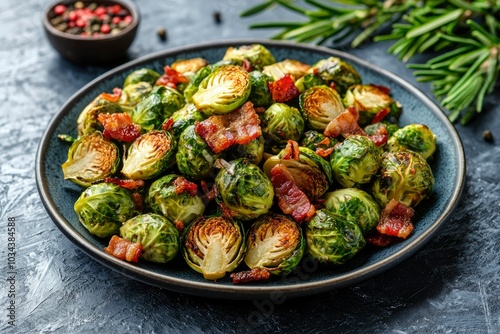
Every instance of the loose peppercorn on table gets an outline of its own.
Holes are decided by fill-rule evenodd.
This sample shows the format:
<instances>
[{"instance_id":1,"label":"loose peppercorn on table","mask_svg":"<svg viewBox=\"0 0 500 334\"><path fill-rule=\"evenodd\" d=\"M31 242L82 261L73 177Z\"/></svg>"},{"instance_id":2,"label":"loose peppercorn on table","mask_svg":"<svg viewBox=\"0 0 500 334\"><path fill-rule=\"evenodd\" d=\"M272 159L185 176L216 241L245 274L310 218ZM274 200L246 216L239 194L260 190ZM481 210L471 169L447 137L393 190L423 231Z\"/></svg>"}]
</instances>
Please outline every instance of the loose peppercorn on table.
<instances>
[{"instance_id":1,"label":"loose peppercorn on table","mask_svg":"<svg viewBox=\"0 0 500 334\"><path fill-rule=\"evenodd\" d=\"M256 298L233 300L195 296L186 291L175 292L133 279L94 260L68 239L56 226L44 207L38 192L35 177L35 157L41 138L54 115L77 91L102 74L123 64L127 60L104 66L77 65L61 58L44 37L40 21L44 4L34 0L19 1L7 0L0 5L3 14L0 61L0 70L4 75L0 90L3 100L0 153L2 157L0 204L5 290L2 296L2 331L8 333L83 333L96 332L159 333L332 332L422 333L453 332L495 333L500 331L499 253L500 185L500 147L498 143L500 124L500 98L497 93L489 97L484 113L468 126L454 125L462 141L467 163L466 182L460 203L437 234L413 255L384 272L359 282L322 293L293 298L279 291ZM220 1L162 2L146 0L137 2L143 18L135 41L128 51L128 61L168 49L216 40L255 38L268 39L273 32L246 29L249 24L275 16L288 20L295 19L293 12L279 10L248 19L239 18L239 13L258 1L242 2ZM390 43L367 44L355 51L345 47L341 50L374 64L406 80L430 97L430 86L415 82L410 69L385 52ZM305 282L319 272L312 262L294 273L292 283ZM69 134L77 131L75 122L62 124ZM161 28L169 32L165 41L155 33ZM482 136L486 129L492 134L487 141ZM445 151L436 150L437 158L442 158ZM63 176L60 170L63 159L54 168Z\"/></svg>"}]
</instances>

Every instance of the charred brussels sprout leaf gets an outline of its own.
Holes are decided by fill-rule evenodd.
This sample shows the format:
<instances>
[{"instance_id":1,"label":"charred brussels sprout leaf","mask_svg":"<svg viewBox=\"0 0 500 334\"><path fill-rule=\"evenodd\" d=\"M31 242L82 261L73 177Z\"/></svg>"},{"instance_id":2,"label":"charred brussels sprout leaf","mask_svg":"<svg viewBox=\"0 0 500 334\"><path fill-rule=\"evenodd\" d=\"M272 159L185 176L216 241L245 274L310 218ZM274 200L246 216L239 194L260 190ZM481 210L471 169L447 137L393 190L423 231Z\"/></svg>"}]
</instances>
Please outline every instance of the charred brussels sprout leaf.
<instances>
[{"instance_id":1,"label":"charred brussels sprout leaf","mask_svg":"<svg viewBox=\"0 0 500 334\"><path fill-rule=\"evenodd\" d=\"M354 106L358 110L359 114L358 123L362 126L370 124L377 114L387 109L389 117L397 122L401 113L402 108L399 102L394 101L389 94L388 89L384 89L383 87L375 85L356 85L350 87L347 91L344 97L344 103L346 107Z\"/></svg>"},{"instance_id":2,"label":"charred brussels sprout leaf","mask_svg":"<svg viewBox=\"0 0 500 334\"><path fill-rule=\"evenodd\" d=\"M186 177L192 179L202 179L208 177L212 171L216 160L218 159L219 155L214 153L209 147L202 137L195 132L194 125L189 125L181 134L178 141L178 147L176 157L177 166L181 174Z\"/></svg>"},{"instance_id":3,"label":"charred brussels sprout leaf","mask_svg":"<svg viewBox=\"0 0 500 334\"><path fill-rule=\"evenodd\" d=\"M205 209L205 205L201 198L197 193L193 194L187 191L179 192L176 183L180 176L173 174L166 175L154 181L150 186L147 201L152 210L157 214L161 214L173 222L180 221L186 225L199 216L202 215Z\"/></svg>"},{"instance_id":4,"label":"charred brussels sprout leaf","mask_svg":"<svg viewBox=\"0 0 500 334\"><path fill-rule=\"evenodd\" d=\"M268 83L272 82L272 78L265 74L261 72L257 71L253 71L249 73L250 78L251 90L248 100L252 102L255 107L267 107L273 103L272 95L269 89Z\"/></svg>"},{"instance_id":5,"label":"charred brussels sprout leaf","mask_svg":"<svg viewBox=\"0 0 500 334\"><path fill-rule=\"evenodd\" d=\"M430 128L422 124L410 124L394 132L393 136L387 141L387 149L390 151L398 151L404 149L408 149L420 154L426 159L428 159L432 156L436 149L436 144L437 138Z\"/></svg>"},{"instance_id":6,"label":"charred brussels sprout leaf","mask_svg":"<svg viewBox=\"0 0 500 334\"><path fill-rule=\"evenodd\" d=\"M266 151L275 154L281 151L286 145L289 140L299 141L303 133L305 125L304 120L298 109L283 103L274 103L262 114L260 116L262 133L264 137Z\"/></svg>"},{"instance_id":7,"label":"charred brussels sprout leaf","mask_svg":"<svg viewBox=\"0 0 500 334\"><path fill-rule=\"evenodd\" d=\"M351 85L361 84L362 80L360 74L355 70L353 66L337 57L329 57L329 58L320 60L316 64L312 65L308 72L311 74L316 74L325 81L328 85L333 82L335 84L336 88L341 95L343 95Z\"/></svg>"},{"instance_id":8,"label":"charred brussels sprout leaf","mask_svg":"<svg viewBox=\"0 0 500 334\"><path fill-rule=\"evenodd\" d=\"M237 159L226 163L219 171L215 179L215 184L218 191L218 201L222 202L225 206L234 212L234 217L243 220L250 220L267 213L273 204L274 190L270 180L260 168L244 159Z\"/></svg>"},{"instance_id":9,"label":"charred brussels sprout leaf","mask_svg":"<svg viewBox=\"0 0 500 334\"><path fill-rule=\"evenodd\" d=\"M247 99L251 91L250 78L248 72L239 66L231 65L219 66L201 82L196 93L191 97L198 110L208 115L217 114L225 114L230 112L241 106Z\"/></svg>"},{"instance_id":10,"label":"charred brussels sprout leaf","mask_svg":"<svg viewBox=\"0 0 500 334\"><path fill-rule=\"evenodd\" d=\"M78 135L84 135L89 134L93 132L102 130L103 128L101 124L98 120L98 115L108 113L110 114L115 113L119 113L123 111L119 104L108 100L99 95L89 104L85 107L78 117L77 122Z\"/></svg>"},{"instance_id":11,"label":"charred brussels sprout leaf","mask_svg":"<svg viewBox=\"0 0 500 334\"><path fill-rule=\"evenodd\" d=\"M142 135L133 141L131 145L128 149L123 161L122 174L131 179L149 179L157 176L174 164L176 143L174 137L168 132L161 130L154 130Z\"/></svg>"},{"instance_id":12,"label":"charred brussels sprout leaf","mask_svg":"<svg viewBox=\"0 0 500 334\"><path fill-rule=\"evenodd\" d=\"M223 60L227 60L236 61L238 65L242 65L244 61L248 61L251 64L252 68L261 71L264 66L270 65L276 62L275 58L272 54L267 48L262 45L258 44L254 44L252 45L247 45L241 46L237 48L233 47L229 47L224 55Z\"/></svg>"},{"instance_id":13,"label":"charred brussels sprout leaf","mask_svg":"<svg viewBox=\"0 0 500 334\"><path fill-rule=\"evenodd\" d=\"M328 162L311 150L305 147L299 147L299 158L295 159L291 158L285 159L285 151L283 151L278 154L267 159L263 166L263 170L270 178L271 169L278 164L282 164L286 166L292 175L295 183L306 195L311 200L318 198L324 194L328 189L332 182L332 171Z\"/></svg>"},{"instance_id":14,"label":"charred brussels sprout leaf","mask_svg":"<svg viewBox=\"0 0 500 334\"><path fill-rule=\"evenodd\" d=\"M280 79L287 74L289 74L296 80L302 77L306 74L310 67L309 65L303 63L296 60L288 59L284 60L264 67L262 71L265 74L271 77L275 81Z\"/></svg>"},{"instance_id":15,"label":"charred brussels sprout leaf","mask_svg":"<svg viewBox=\"0 0 500 334\"><path fill-rule=\"evenodd\" d=\"M192 73L196 73L202 68L208 65L209 65L208 61L203 58L192 58L190 59L181 59L177 60L171 64L171 68L179 73L183 75L189 75Z\"/></svg>"},{"instance_id":16,"label":"charred brussels sprout leaf","mask_svg":"<svg viewBox=\"0 0 500 334\"><path fill-rule=\"evenodd\" d=\"M128 190L111 183L99 183L90 186L83 192L74 204L74 209L84 227L91 233L102 238L117 234L121 225L135 214L135 207L134 202Z\"/></svg>"},{"instance_id":17,"label":"charred brussels sprout leaf","mask_svg":"<svg viewBox=\"0 0 500 334\"><path fill-rule=\"evenodd\" d=\"M196 121L203 121L205 118L204 114L198 111L193 104L186 104L184 107L173 113L171 117L173 121L171 128L174 137L178 139L182 132L190 125L195 124Z\"/></svg>"},{"instance_id":18,"label":"charred brussels sprout leaf","mask_svg":"<svg viewBox=\"0 0 500 334\"><path fill-rule=\"evenodd\" d=\"M190 267L203 275L206 280L216 280L225 276L226 272L232 272L239 264L243 258L245 250L245 237L243 228L240 222L222 217L198 217L188 228L184 236L182 245L183 249L182 253L185 260Z\"/></svg>"},{"instance_id":19,"label":"charred brussels sprout leaf","mask_svg":"<svg viewBox=\"0 0 500 334\"><path fill-rule=\"evenodd\" d=\"M329 149L333 149L338 142L335 138L330 138L326 136L322 133L314 130L309 130L304 133L300 146L306 147L316 152L317 149L321 149L325 151Z\"/></svg>"},{"instance_id":20,"label":"charred brussels sprout leaf","mask_svg":"<svg viewBox=\"0 0 500 334\"><path fill-rule=\"evenodd\" d=\"M422 200L426 198L431 194L434 183L434 177L431 168L425 159L420 154L407 150L408 151L390 152L385 152L382 157L381 166L379 173L380 175L373 183L372 189L371 193L381 207L385 207L391 199L395 199L410 207L414 207Z\"/></svg>"},{"instance_id":21,"label":"charred brussels sprout leaf","mask_svg":"<svg viewBox=\"0 0 500 334\"><path fill-rule=\"evenodd\" d=\"M130 85L135 84L142 82L145 82L151 84L149 85L154 85L156 81L160 78L161 74L151 69L146 68L142 68L134 71L128 75L124 81L123 86L124 88Z\"/></svg>"},{"instance_id":22,"label":"charred brussels sprout leaf","mask_svg":"<svg viewBox=\"0 0 500 334\"><path fill-rule=\"evenodd\" d=\"M325 201L324 204L325 208L344 217L357 223L365 236L376 227L380 220L380 208L378 204L371 195L364 191L356 188L345 188L326 193L324 197Z\"/></svg>"},{"instance_id":23,"label":"charred brussels sprout leaf","mask_svg":"<svg viewBox=\"0 0 500 334\"><path fill-rule=\"evenodd\" d=\"M335 179L344 187L357 187L363 184L369 183L377 171L380 165L381 155L381 150L368 137L359 135L352 135L347 138L335 149L330 158L330 162Z\"/></svg>"},{"instance_id":24,"label":"charred brussels sprout leaf","mask_svg":"<svg viewBox=\"0 0 500 334\"><path fill-rule=\"evenodd\" d=\"M95 132L90 134L79 137L70 147L68 153L68 158L66 162L62 164L62 169L64 174L64 178L80 185L84 186L88 186L93 182L103 179L114 174L117 170L119 162L119 157L118 148L110 141L104 138L100 132Z\"/></svg>"},{"instance_id":25,"label":"charred brussels sprout leaf","mask_svg":"<svg viewBox=\"0 0 500 334\"><path fill-rule=\"evenodd\" d=\"M141 243L143 252L140 257L147 261L158 263L166 263L174 259L179 250L179 233L174 224L170 221L161 215L148 213L136 216L126 221L120 228L120 236L125 239L135 242Z\"/></svg>"},{"instance_id":26,"label":"charred brussels sprout leaf","mask_svg":"<svg viewBox=\"0 0 500 334\"><path fill-rule=\"evenodd\" d=\"M364 130L368 136L370 136L379 133L379 128L383 127L387 130L389 139L399 128L400 127L396 124L391 123L386 121L381 121L383 122L379 122L365 126Z\"/></svg>"},{"instance_id":27,"label":"charred brussels sprout leaf","mask_svg":"<svg viewBox=\"0 0 500 334\"><path fill-rule=\"evenodd\" d=\"M276 275L290 273L299 263L305 251L306 241L301 228L295 221L284 215L276 214L269 214L259 218L251 227L247 235L247 249L244 261L250 269L257 268L263 268Z\"/></svg>"},{"instance_id":28,"label":"charred brussels sprout leaf","mask_svg":"<svg viewBox=\"0 0 500 334\"><path fill-rule=\"evenodd\" d=\"M307 249L312 258L317 260L322 263L333 265L339 265L344 263L358 253L365 246L366 242L359 226L353 221L345 218L344 216L323 209L317 211L315 216L307 222L306 229Z\"/></svg>"},{"instance_id":29,"label":"charred brussels sprout leaf","mask_svg":"<svg viewBox=\"0 0 500 334\"><path fill-rule=\"evenodd\" d=\"M328 86L323 85L321 86L315 86L310 88L299 96L299 103L302 114L303 115L307 126L311 129L320 131L324 131L331 120L336 117L345 110L342 100L337 92Z\"/></svg>"}]
</instances>

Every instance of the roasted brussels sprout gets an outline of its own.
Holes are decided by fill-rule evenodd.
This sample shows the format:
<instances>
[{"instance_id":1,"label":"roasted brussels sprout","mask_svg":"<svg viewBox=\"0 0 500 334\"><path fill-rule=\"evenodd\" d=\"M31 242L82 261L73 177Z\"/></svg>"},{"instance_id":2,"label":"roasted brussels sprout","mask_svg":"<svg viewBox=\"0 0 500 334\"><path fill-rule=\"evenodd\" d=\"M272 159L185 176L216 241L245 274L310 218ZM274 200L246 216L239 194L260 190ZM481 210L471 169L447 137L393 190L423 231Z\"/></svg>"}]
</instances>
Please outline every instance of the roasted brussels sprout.
<instances>
[{"instance_id":1,"label":"roasted brussels sprout","mask_svg":"<svg viewBox=\"0 0 500 334\"><path fill-rule=\"evenodd\" d=\"M146 82L150 84L150 85L154 85L156 81L160 78L161 74L151 69L146 68L142 68L134 71L128 75L124 81L123 86L124 88L130 85L135 84L142 82Z\"/></svg>"},{"instance_id":2,"label":"roasted brussels sprout","mask_svg":"<svg viewBox=\"0 0 500 334\"><path fill-rule=\"evenodd\" d=\"M309 130L304 133L300 146L306 147L310 149L315 152L319 149L324 151L322 152L327 152L328 150L332 150L338 142L338 140L334 138L330 138L326 136L322 133L314 130Z\"/></svg>"},{"instance_id":3,"label":"roasted brussels sprout","mask_svg":"<svg viewBox=\"0 0 500 334\"><path fill-rule=\"evenodd\" d=\"M215 179L215 184L217 188L218 194L217 200L223 203L225 207L232 211L236 219L245 220L249 220L254 219L268 212L273 203L274 195L274 190L271 181L260 168L245 159L242 158L223 163L223 167L219 171Z\"/></svg>"},{"instance_id":4,"label":"roasted brussels sprout","mask_svg":"<svg viewBox=\"0 0 500 334\"><path fill-rule=\"evenodd\" d=\"M325 209L317 210L315 216L307 222L305 231L306 235L308 252L312 258L317 260L322 263L333 265L339 265L344 263L358 253L367 244L360 228L355 222L343 216Z\"/></svg>"},{"instance_id":5,"label":"roasted brussels sprout","mask_svg":"<svg viewBox=\"0 0 500 334\"><path fill-rule=\"evenodd\" d=\"M399 128L400 127L396 124L385 121L381 121L383 122L379 122L365 126L364 130L368 136L370 136L379 133L379 128L382 127L386 129L388 133L388 137L390 138Z\"/></svg>"},{"instance_id":6,"label":"roasted brussels sprout","mask_svg":"<svg viewBox=\"0 0 500 334\"><path fill-rule=\"evenodd\" d=\"M426 159L428 159L432 156L436 149L436 145L437 137L431 130L429 127L423 124L410 124L394 132L393 136L387 141L387 149L391 151L398 151L402 149L408 149L420 154Z\"/></svg>"},{"instance_id":7,"label":"roasted brussels sprout","mask_svg":"<svg viewBox=\"0 0 500 334\"><path fill-rule=\"evenodd\" d=\"M79 136L89 134L93 132L102 130L103 128L101 123L99 122L98 117L99 114L110 113L108 114L124 112L123 111L119 104L115 102L111 102L110 100L105 98L101 94L94 99L91 103L86 106L80 114L77 120L77 128Z\"/></svg>"},{"instance_id":8,"label":"roasted brussels sprout","mask_svg":"<svg viewBox=\"0 0 500 334\"><path fill-rule=\"evenodd\" d=\"M247 99L251 91L250 78L249 73L240 66L230 65L224 65L217 68L204 79L200 84L197 91L192 97L194 103L198 110L208 115L217 114L225 114L230 112L241 106Z\"/></svg>"},{"instance_id":9,"label":"roasted brussels sprout","mask_svg":"<svg viewBox=\"0 0 500 334\"><path fill-rule=\"evenodd\" d=\"M91 233L102 238L117 234L121 225L135 214L135 204L129 191L119 186L112 183L100 183L89 186L85 189L74 204L74 209L84 227Z\"/></svg>"},{"instance_id":10,"label":"roasted brussels sprout","mask_svg":"<svg viewBox=\"0 0 500 334\"><path fill-rule=\"evenodd\" d=\"M354 85L349 88L345 94L344 99L344 105L347 107L355 106L359 113L358 123L362 126L369 125L379 112L384 112L389 111L388 115L392 120L397 121L401 113L402 108L398 101L393 101L388 91L385 87L374 85Z\"/></svg>"},{"instance_id":11,"label":"roasted brussels sprout","mask_svg":"<svg viewBox=\"0 0 500 334\"><path fill-rule=\"evenodd\" d=\"M181 134L178 141L178 147L176 157L177 166L181 174L186 177L192 179L202 179L208 177L213 170L214 165L219 156L212 151L202 137L195 132L194 125L189 125Z\"/></svg>"},{"instance_id":12,"label":"roasted brussels sprout","mask_svg":"<svg viewBox=\"0 0 500 334\"><path fill-rule=\"evenodd\" d=\"M202 58L192 58L190 59L181 59L177 60L171 64L171 68L180 73L184 75L188 75L188 76L192 73L196 73L202 68L210 64L208 62L206 59Z\"/></svg>"},{"instance_id":13,"label":"roasted brussels sprout","mask_svg":"<svg viewBox=\"0 0 500 334\"><path fill-rule=\"evenodd\" d=\"M196 271L203 274L204 278L208 280L216 280L225 276L226 272L231 272L240 264L243 258L245 250L245 236L242 225L239 221L221 217L213 216L211 217L199 217L188 227L183 239L182 246L182 253L185 260L190 267Z\"/></svg>"},{"instance_id":14,"label":"roasted brussels sprout","mask_svg":"<svg viewBox=\"0 0 500 334\"><path fill-rule=\"evenodd\" d=\"M181 189L187 183L197 186L178 175L170 174L162 177L154 181L150 186L147 199L148 204L155 213L161 214L173 222L180 221L186 225L199 216L202 215L205 209L205 205L201 197L196 191L195 187L193 191Z\"/></svg>"},{"instance_id":15,"label":"roasted brussels sprout","mask_svg":"<svg viewBox=\"0 0 500 334\"><path fill-rule=\"evenodd\" d=\"M158 86L152 90L150 94L135 107L131 114L132 119L134 123L140 125L144 131L149 131L155 129L160 129L165 119L171 116L176 111L183 107L185 103L184 97L177 90L164 86Z\"/></svg>"},{"instance_id":16,"label":"roasted brussels sprout","mask_svg":"<svg viewBox=\"0 0 500 334\"><path fill-rule=\"evenodd\" d=\"M270 177L272 168L278 164L282 164L286 166L293 176L294 181L298 188L304 192L308 198L312 200L320 197L327 191L333 180L332 177L332 171L329 163L313 151L305 147L299 147L299 155L298 159L289 158L285 158L286 154L285 150L281 151L279 154L271 157L266 160L263 166L263 172Z\"/></svg>"},{"instance_id":17,"label":"roasted brussels sprout","mask_svg":"<svg viewBox=\"0 0 500 334\"><path fill-rule=\"evenodd\" d=\"M135 106L141 101L148 96L148 94L153 90L153 86L147 82L139 82L134 84L131 84L123 88L122 93L118 102L121 107L126 111L131 114Z\"/></svg>"},{"instance_id":18,"label":"roasted brussels sprout","mask_svg":"<svg viewBox=\"0 0 500 334\"><path fill-rule=\"evenodd\" d=\"M262 71L265 74L269 76L275 81L280 79L287 74L289 74L296 80L302 77L306 74L310 67L310 66L299 61L290 59L286 59L284 60L264 67Z\"/></svg>"},{"instance_id":19,"label":"roasted brussels sprout","mask_svg":"<svg viewBox=\"0 0 500 334\"><path fill-rule=\"evenodd\" d=\"M267 107L273 103L272 95L269 89L268 83L272 82L272 78L265 74L259 71L253 71L249 73L250 78L251 90L248 100L252 102L255 107Z\"/></svg>"},{"instance_id":20,"label":"roasted brussels sprout","mask_svg":"<svg viewBox=\"0 0 500 334\"><path fill-rule=\"evenodd\" d=\"M153 130L142 135L133 141L124 157L121 173L131 179L149 179L157 176L172 166L175 160L176 143L174 137L168 132L161 130Z\"/></svg>"},{"instance_id":21,"label":"roasted brussels sprout","mask_svg":"<svg viewBox=\"0 0 500 334\"><path fill-rule=\"evenodd\" d=\"M342 100L337 92L328 86L323 85L321 86L313 86L299 96L299 106L307 126L313 130L324 131L331 120L336 117L345 110Z\"/></svg>"},{"instance_id":22,"label":"roasted brussels sprout","mask_svg":"<svg viewBox=\"0 0 500 334\"><path fill-rule=\"evenodd\" d=\"M338 92L343 95L351 85L361 84L362 80L360 74L355 70L353 66L337 57L329 57L329 58L320 60L316 64L312 65L308 72L311 74L315 74L322 78L328 85L333 82L335 85Z\"/></svg>"},{"instance_id":23,"label":"roasted brussels sprout","mask_svg":"<svg viewBox=\"0 0 500 334\"><path fill-rule=\"evenodd\" d=\"M205 119L205 115L198 111L193 104L187 104L177 111L173 113L171 117L173 121L171 128L174 137L178 139L181 133L190 125L195 124L196 121L201 121Z\"/></svg>"},{"instance_id":24,"label":"roasted brussels sprout","mask_svg":"<svg viewBox=\"0 0 500 334\"><path fill-rule=\"evenodd\" d=\"M281 274L285 275L291 272L300 262L305 251L306 243L301 227L292 219L287 216L279 214L269 214L261 217L253 224L247 234L247 249L244 261L250 269L257 268L267 269L272 274L277 275Z\"/></svg>"},{"instance_id":25,"label":"roasted brussels sprout","mask_svg":"<svg viewBox=\"0 0 500 334\"><path fill-rule=\"evenodd\" d=\"M381 166L378 177L374 180L371 190L372 195L383 209L391 199L395 199L403 203L408 207L414 207L422 200L426 198L431 194L434 183L434 177L431 168L425 159L420 154L407 150L408 151L386 152L382 155Z\"/></svg>"},{"instance_id":26,"label":"roasted brussels sprout","mask_svg":"<svg viewBox=\"0 0 500 334\"><path fill-rule=\"evenodd\" d=\"M242 65L244 61L248 61L253 69L261 71L265 66L270 65L276 62L275 58L272 54L267 48L262 45L258 44L251 45L247 45L241 46L237 48L233 47L229 47L224 55L223 60L229 60L236 61L238 65Z\"/></svg>"},{"instance_id":27,"label":"roasted brussels sprout","mask_svg":"<svg viewBox=\"0 0 500 334\"><path fill-rule=\"evenodd\" d=\"M140 257L147 261L158 263L166 263L174 259L178 252L180 247L179 243L179 233L174 224L166 218L160 215L152 213L148 213L133 217L125 222L120 228L120 236L125 239L135 242L141 243L143 252Z\"/></svg>"},{"instance_id":28,"label":"roasted brussels sprout","mask_svg":"<svg viewBox=\"0 0 500 334\"><path fill-rule=\"evenodd\" d=\"M262 132L265 142L265 151L276 154L284 148L289 140L299 141L303 133L305 125L303 117L298 109L283 103L274 103L262 114L260 115Z\"/></svg>"},{"instance_id":29,"label":"roasted brussels sprout","mask_svg":"<svg viewBox=\"0 0 500 334\"><path fill-rule=\"evenodd\" d=\"M349 220L356 222L365 236L376 227L380 220L380 216L381 210L377 202L373 198L372 196L363 190L355 188L343 188L325 194L324 199L325 199L324 204L325 208L332 212L336 213L347 218Z\"/></svg>"},{"instance_id":30,"label":"roasted brussels sprout","mask_svg":"<svg viewBox=\"0 0 500 334\"><path fill-rule=\"evenodd\" d=\"M338 183L347 188L357 187L363 184L369 183L379 168L381 157L381 150L368 137L360 135L351 135L340 144L338 146L331 155L330 162L334 176Z\"/></svg>"},{"instance_id":31,"label":"roasted brussels sprout","mask_svg":"<svg viewBox=\"0 0 500 334\"><path fill-rule=\"evenodd\" d=\"M326 85L326 81L317 75L309 73L310 74L307 74L295 81L295 86L299 89L300 93L304 92L308 89L315 86Z\"/></svg>"},{"instance_id":32,"label":"roasted brussels sprout","mask_svg":"<svg viewBox=\"0 0 500 334\"><path fill-rule=\"evenodd\" d=\"M264 139L262 135L251 141L247 144L239 145L232 146L229 150L229 155L235 159L240 158L244 158L253 164L258 165L262 161L264 153Z\"/></svg>"},{"instance_id":33,"label":"roasted brussels sprout","mask_svg":"<svg viewBox=\"0 0 500 334\"><path fill-rule=\"evenodd\" d=\"M79 137L69 148L67 161L61 165L65 179L86 187L92 183L114 174L117 170L120 159L118 149L114 143L104 138L100 132L93 132L93 133Z\"/></svg>"},{"instance_id":34,"label":"roasted brussels sprout","mask_svg":"<svg viewBox=\"0 0 500 334\"><path fill-rule=\"evenodd\" d=\"M185 88L183 92L185 98L187 102L191 103L193 102L192 97L198 90L199 86L204 79L211 73L212 73L215 67L215 66L208 65L208 66L203 67L197 71L195 75L190 79L190 81Z\"/></svg>"}]
</instances>

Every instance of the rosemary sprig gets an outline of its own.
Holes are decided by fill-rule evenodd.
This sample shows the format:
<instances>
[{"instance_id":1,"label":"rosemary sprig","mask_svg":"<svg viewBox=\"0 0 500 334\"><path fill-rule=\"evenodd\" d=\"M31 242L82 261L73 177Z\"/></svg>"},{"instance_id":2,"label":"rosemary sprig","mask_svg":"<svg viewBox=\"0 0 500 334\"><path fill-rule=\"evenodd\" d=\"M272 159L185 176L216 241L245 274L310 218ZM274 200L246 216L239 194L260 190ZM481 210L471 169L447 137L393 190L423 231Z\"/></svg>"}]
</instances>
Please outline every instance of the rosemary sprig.
<instances>
[{"instance_id":1,"label":"rosemary sprig","mask_svg":"<svg viewBox=\"0 0 500 334\"><path fill-rule=\"evenodd\" d=\"M449 111L449 117L453 122L460 118L463 125L483 110L485 97L494 91L500 69L500 0L429 0L425 1L411 0L304 0L300 6L294 0L267 0L262 3L243 12L242 16L255 15L274 6L281 6L304 16L307 20L300 22L273 22L252 24L249 28L283 28L274 38L321 44L328 43L337 44L349 38L351 47L356 47L370 39L376 41L395 40L394 44L388 48L388 52L397 56L401 60L407 63L415 54L430 52L432 57L424 64L410 64L418 81L431 83L433 94L441 101L441 105ZM384 27L390 29L389 33L381 35Z\"/></svg>"}]
</instances>

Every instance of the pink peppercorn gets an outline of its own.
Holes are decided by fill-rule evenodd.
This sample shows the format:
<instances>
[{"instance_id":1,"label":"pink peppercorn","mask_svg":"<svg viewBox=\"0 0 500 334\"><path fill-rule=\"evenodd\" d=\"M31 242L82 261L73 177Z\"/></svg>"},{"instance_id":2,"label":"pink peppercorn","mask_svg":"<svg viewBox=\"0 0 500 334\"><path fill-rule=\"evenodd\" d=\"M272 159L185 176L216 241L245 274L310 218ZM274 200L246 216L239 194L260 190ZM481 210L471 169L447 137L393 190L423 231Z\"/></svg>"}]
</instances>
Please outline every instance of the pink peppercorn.
<instances>
[{"instance_id":1,"label":"pink peppercorn","mask_svg":"<svg viewBox=\"0 0 500 334\"><path fill-rule=\"evenodd\" d=\"M104 24L100 27L100 31L104 34L108 34L111 30L110 26L108 24Z\"/></svg>"},{"instance_id":2,"label":"pink peppercorn","mask_svg":"<svg viewBox=\"0 0 500 334\"><path fill-rule=\"evenodd\" d=\"M58 5L54 7L54 13L57 15L61 15L65 13L67 8L67 7L63 5Z\"/></svg>"}]
</instances>

